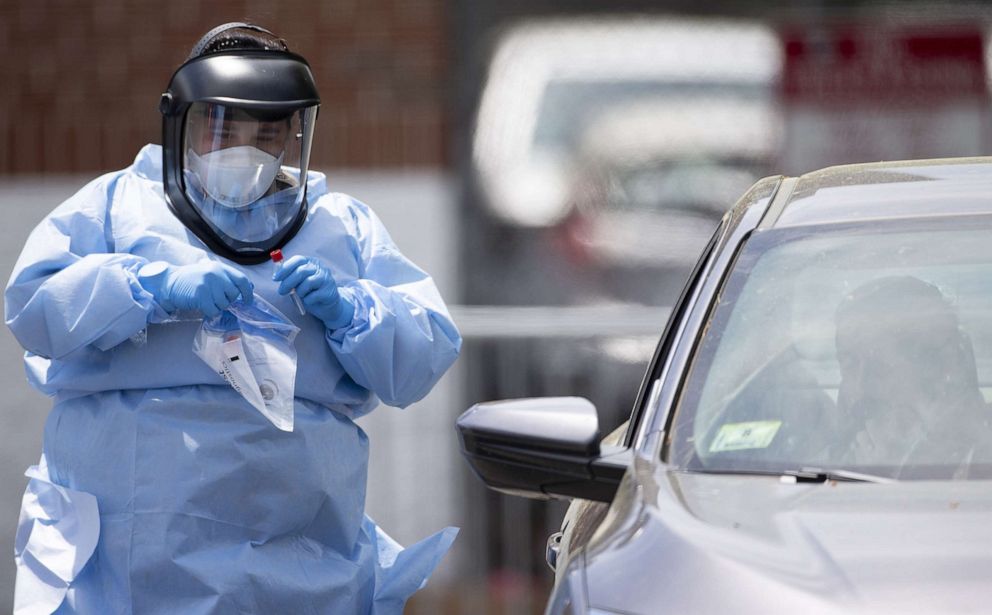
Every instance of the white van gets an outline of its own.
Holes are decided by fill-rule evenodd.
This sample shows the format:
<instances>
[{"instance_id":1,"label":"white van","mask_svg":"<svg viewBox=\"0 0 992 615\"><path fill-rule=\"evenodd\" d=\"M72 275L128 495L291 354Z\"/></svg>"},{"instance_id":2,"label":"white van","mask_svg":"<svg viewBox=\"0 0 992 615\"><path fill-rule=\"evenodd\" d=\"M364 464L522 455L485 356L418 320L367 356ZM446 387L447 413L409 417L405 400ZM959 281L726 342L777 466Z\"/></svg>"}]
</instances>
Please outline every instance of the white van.
<instances>
[{"instance_id":1,"label":"white van","mask_svg":"<svg viewBox=\"0 0 992 615\"><path fill-rule=\"evenodd\" d=\"M497 45L481 99L474 138L474 164L486 204L497 219L513 225L532 227L551 226L563 220L570 211L568 200L575 178L574 160L589 124L634 103L692 107L697 100L741 101L749 105L773 104L782 64L781 46L773 29L754 21L647 16L639 17L553 19L529 21L508 30ZM714 141L713 129L704 122L696 124L703 140ZM693 140L684 130L679 140Z\"/></svg>"}]
</instances>

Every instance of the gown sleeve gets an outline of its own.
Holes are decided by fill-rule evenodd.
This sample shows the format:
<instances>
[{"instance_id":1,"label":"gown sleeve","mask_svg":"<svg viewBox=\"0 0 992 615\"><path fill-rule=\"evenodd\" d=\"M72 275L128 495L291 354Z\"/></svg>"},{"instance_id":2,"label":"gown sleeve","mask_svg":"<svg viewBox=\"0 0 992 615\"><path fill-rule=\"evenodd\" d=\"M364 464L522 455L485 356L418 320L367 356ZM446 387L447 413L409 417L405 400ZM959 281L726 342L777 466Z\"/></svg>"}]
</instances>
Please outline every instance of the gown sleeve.
<instances>
[{"instance_id":1,"label":"gown sleeve","mask_svg":"<svg viewBox=\"0 0 992 615\"><path fill-rule=\"evenodd\" d=\"M457 358L461 344L461 338L431 277L401 254L378 218L367 206L351 198L351 211L360 275L358 279L342 285L340 291L343 297L354 304L355 310L351 323L327 333L328 343L344 369L357 384L373 392L385 403L392 406L405 407L423 398Z\"/></svg>"},{"instance_id":2,"label":"gown sleeve","mask_svg":"<svg viewBox=\"0 0 992 615\"><path fill-rule=\"evenodd\" d=\"M140 287L136 275L137 269L147 262L145 258L125 253L113 253L106 221L117 176L112 174L93 181L50 213L31 233L15 265L5 291L5 322L20 344L29 352L49 359L61 359L86 346L107 350L126 340L146 326L149 315L160 311L150 294Z\"/></svg>"}]
</instances>

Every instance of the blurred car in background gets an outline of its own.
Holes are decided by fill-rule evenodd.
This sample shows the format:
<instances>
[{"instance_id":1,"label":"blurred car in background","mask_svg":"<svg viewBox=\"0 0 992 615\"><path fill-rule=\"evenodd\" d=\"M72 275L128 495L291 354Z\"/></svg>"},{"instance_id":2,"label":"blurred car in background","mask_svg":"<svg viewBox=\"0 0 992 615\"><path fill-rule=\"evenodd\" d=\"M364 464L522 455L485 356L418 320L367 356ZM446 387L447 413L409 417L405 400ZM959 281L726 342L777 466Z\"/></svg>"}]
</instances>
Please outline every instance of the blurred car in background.
<instances>
[{"instance_id":1,"label":"blurred car in background","mask_svg":"<svg viewBox=\"0 0 992 615\"><path fill-rule=\"evenodd\" d=\"M601 443L595 406L581 398L541 398L476 404L457 421L464 451L475 472L496 490L531 497L576 498L547 551L558 578L547 615L693 613L948 613L985 611L992 598L992 325L992 157L843 166L795 177L770 177L756 183L720 223L674 309L643 382L628 426Z\"/></svg>"},{"instance_id":2,"label":"blurred car in background","mask_svg":"<svg viewBox=\"0 0 992 615\"><path fill-rule=\"evenodd\" d=\"M562 220L569 212L568 196L575 173L572 165L583 134L591 122L621 106L646 102L693 103L694 99L771 100L781 67L781 51L775 34L767 27L753 22L730 20L704 20L668 17L532 20L505 33L493 57L479 107L473 149L475 164L491 213L518 226L549 226Z\"/></svg>"},{"instance_id":3,"label":"blurred car in background","mask_svg":"<svg viewBox=\"0 0 992 615\"><path fill-rule=\"evenodd\" d=\"M600 278L601 301L624 301L650 305L671 305L727 207L757 179L768 174L781 142L781 119L770 99L748 100L733 92L616 105L594 117L583 131L576 154L576 178L570 203L572 210L561 229L571 257Z\"/></svg>"}]
</instances>

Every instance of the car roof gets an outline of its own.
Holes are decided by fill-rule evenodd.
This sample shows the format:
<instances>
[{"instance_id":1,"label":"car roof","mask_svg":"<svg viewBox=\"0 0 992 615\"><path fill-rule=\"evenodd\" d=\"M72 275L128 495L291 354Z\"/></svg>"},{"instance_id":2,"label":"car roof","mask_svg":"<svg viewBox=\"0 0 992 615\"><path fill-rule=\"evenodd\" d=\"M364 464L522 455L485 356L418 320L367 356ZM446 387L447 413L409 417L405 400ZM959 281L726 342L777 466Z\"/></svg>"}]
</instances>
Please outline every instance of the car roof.
<instances>
[{"instance_id":1,"label":"car roof","mask_svg":"<svg viewBox=\"0 0 992 615\"><path fill-rule=\"evenodd\" d=\"M776 228L902 218L928 217L992 213L992 157L885 162L831 167L794 178L784 178L762 226Z\"/></svg>"}]
</instances>

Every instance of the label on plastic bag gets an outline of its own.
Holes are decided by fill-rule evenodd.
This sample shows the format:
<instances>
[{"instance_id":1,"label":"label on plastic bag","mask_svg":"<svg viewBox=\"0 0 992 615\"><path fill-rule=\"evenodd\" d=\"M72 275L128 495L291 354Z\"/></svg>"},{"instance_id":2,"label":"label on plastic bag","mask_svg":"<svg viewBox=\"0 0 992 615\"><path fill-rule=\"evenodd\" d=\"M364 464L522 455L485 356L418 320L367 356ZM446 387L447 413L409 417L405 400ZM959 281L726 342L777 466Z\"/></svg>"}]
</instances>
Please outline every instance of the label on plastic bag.
<instances>
[{"instance_id":1,"label":"label on plastic bag","mask_svg":"<svg viewBox=\"0 0 992 615\"><path fill-rule=\"evenodd\" d=\"M219 372L231 386L254 406L260 410L264 409L264 398L260 391L251 366L244 351L240 334L228 336L222 344L223 351L220 364L221 368Z\"/></svg>"},{"instance_id":2,"label":"label on plastic bag","mask_svg":"<svg viewBox=\"0 0 992 615\"><path fill-rule=\"evenodd\" d=\"M767 420L763 421L757 421L723 424L710 446L709 452L714 453L729 451L766 448L770 445L782 424L781 420Z\"/></svg>"}]
</instances>

